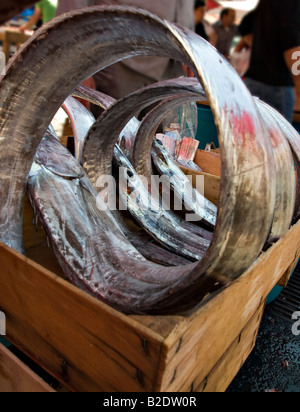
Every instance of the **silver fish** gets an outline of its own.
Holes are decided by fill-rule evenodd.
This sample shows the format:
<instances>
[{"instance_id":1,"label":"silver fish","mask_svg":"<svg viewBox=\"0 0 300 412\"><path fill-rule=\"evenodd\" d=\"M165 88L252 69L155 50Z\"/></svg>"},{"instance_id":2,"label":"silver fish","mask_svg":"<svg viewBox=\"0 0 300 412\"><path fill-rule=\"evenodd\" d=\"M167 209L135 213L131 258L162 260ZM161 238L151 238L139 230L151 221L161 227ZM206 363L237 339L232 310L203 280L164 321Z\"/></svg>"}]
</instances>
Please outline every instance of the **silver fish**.
<instances>
[{"instance_id":1,"label":"silver fish","mask_svg":"<svg viewBox=\"0 0 300 412\"><path fill-rule=\"evenodd\" d=\"M129 95L106 110L98 120L88 134L86 145L84 146L83 165L94 186L96 187L98 179L111 174L111 166L114 154L114 148L121 135L124 136L126 157L132 158L134 154L135 132L130 133L129 123L127 133L121 132L127 122L131 121L138 108L144 108L162 99L180 95L185 96L185 100L190 98L202 100L204 96L203 89L196 79L181 78L161 82L147 87ZM177 217L169 211L162 210L161 214L166 218L160 231L158 225L153 225L153 237L165 244L167 238L165 233L168 228L167 220L170 224L168 237L178 240L185 241L187 245L192 240L186 231L190 230L194 234L202 236L207 239L209 234L202 229ZM186 185L186 201L191 210L195 210L195 203L192 198L194 194L196 199L197 211L200 215L199 219L203 219L214 227L216 223L217 208L194 190L188 179L184 177ZM144 208L144 214L143 219L139 206L129 202L129 211L136 217L137 209L140 223L146 222L147 216L150 211ZM175 164L173 170L175 170L173 183L179 187L177 194L182 190L181 178L183 174ZM147 151L139 161L147 163ZM145 230L150 231L150 226L146 225ZM169 171L171 173L170 169L166 168L165 172ZM144 194L146 200L150 197ZM148 135L144 140L149 141ZM130 134L130 140L126 137ZM176 173L180 177L176 179ZM124 196L128 195L125 190Z\"/></svg>"},{"instance_id":2,"label":"silver fish","mask_svg":"<svg viewBox=\"0 0 300 412\"><path fill-rule=\"evenodd\" d=\"M115 121L111 120L110 124L114 124L112 129L101 120L103 126L102 131L96 130L101 138L101 145L103 145L103 152L108 149L114 135L115 141L119 138L119 143L124 149L131 159L134 157L135 149L135 145L140 143L138 147L142 150L145 147L142 153L147 153L147 145L151 148L149 144L149 139L137 138L137 134L140 135L139 131L140 123L137 119L133 117L120 133L125 123L119 122L119 105L114 99L104 94L85 87L79 86L72 95L88 100L90 102L99 106L106 110L110 108L114 102L113 114L110 113L110 117L116 114ZM190 99L194 101L196 97L199 100L205 99L203 96L203 90L196 79L176 79L151 86L145 90L148 94L150 89L155 88L155 92L156 98L159 98L159 94L162 88L164 88L164 94L168 93L172 94L177 91L180 95L179 99L184 99L181 101L186 101ZM175 215L169 210L160 211L170 223L170 230L177 239L182 239L183 235L187 230L193 234L210 241L212 240L213 234L207 230L185 221ZM131 201L128 205L131 213L136 216L137 209L140 211L138 221L142 224L148 219L145 215L143 220L141 210L138 205L134 205ZM159 239L165 244L167 238L163 232L158 233L158 226L154 224L153 229L155 233L151 233L155 239ZM136 93L121 102L127 106L131 107L130 101L132 97L136 99ZM129 233L124 225L123 229L127 237L134 241L134 233ZM144 91L142 90L137 93L139 96L139 102L144 101ZM148 200L148 204L151 204L149 194L144 193L144 198ZM114 215L117 220L121 219L116 212ZM135 243L133 243L142 253L142 249ZM123 196L128 196L127 187ZM149 231L150 227L148 223L147 230ZM189 235L186 243L189 243ZM151 161L151 156L149 152L150 163ZM141 140L146 143L141 144ZM181 249L176 246L176 250ZM143 162L146 166L147 161ZM104 140L106 135L107 141ZM179 233L182 228L183 232ZM195 258L195 254L191 255Z\"/></svg>"},{"instance_id":3,"label":"silver fish","mask_svg":"<svg viewBox=\"0 0 300 412\"><path fill-rule=\"evenodd\" d=\"M152 169L151 150L156 131L162 121L169 111L183 103L194 102L195 100L193 93L186 91L183 84L182 90L176 95L163 101L146 115L143 119L140 126L133 143L132 149L132 163L137 173L147 178L149 182L153 173ZM189 79L190 86L195 86L195 92L199 91L199 83L194 79ZM207 101L206 97L200 96L196 98L199 101ZM195 165L196 170L201 171L201 169ZM145 153L149 154L149 156L145 158Z\"/></svg>"},{"instance_id":4,"label":"silver fish","mask_svg":"<svg viewBox=\"0 0 300 412\"><path fill-rule=\"evenodd\" d=\"M206 42L194 33L163 20L147 12L125 7L92 7L83 11L79 10L53 20L36 32L30 40L10 61L0 86L0 240L17 250L21 250L22 240L22 215L25 183L38 147L54 115L65 100L79 84L99 70L124 58L141 55L157 55L178 60L190 66L202 84L212 108L219 133L222 168L221 189L217 224L212 243L204 259L196 265L174 268L182 274L181 280L169 287L168 293L161 293L161 287L152 287L141 306L132 304L128 277L122 275L121 264L124 271L131 270L132 260L129 254L122 260L115 260L110 268L111 278L124 280L123 287L124 295L117 294L122 306L132 312L176 313L194 308L208 292L216 290L216 282L234 280L248 269L259 255L268 237L273 220L275 206L276 180L274 157L261 118L251 95L231 65ZM102 244L102 252L107 259L113 252L116 258L122 250L109 236ZM134 266L136 273L142 277L145 268ZM73 215L63 215L61 221L72 219ZM84 249L88 254L90 243L86 242ZM166 278L170 273L170 269L166 269ZM99 165L96 155L93 159ZM53 70L53 60L57 69ZM76 38L73 34L76 26Z\"/></svg>"},{"instance_id":5,"label":"silver fish","mask_svg":"<svg viewBox=\"0 0 300 412\"><path fill-rule=\"evenodd\" d=\"M28 192L37 213L45 228L50 239L59 262L63 269L65 274L71 282L117 309L127 313L159 313L160 302L170 298L180 285L197 265L193 264L169 269L146 261L130 243L125 238L108 210L104 211L96 207L99 200L89 180L78 163L62 145L53 137L48 134L40 145L28 179ZM175 305L173 311L180 311L180 306ZM203 287L207 281L203 276Z\"/></svg>"},{"instance_id":6,"label":"silver fish","mask_svg":"<svg viewBox=\"0 0 300 412\"><path fill-rule=\"evenodd\" d=\"M278 122L272 114L275 111L270 106L258 99L255 100L259 111L263 119L268 132L274 155L276 170L276 182L277 186L276 193L276 204L274 217L270 235L267 243L275 242L286 234L291 226L295 210L296 194L296 182L295 177L293 156L287 139Z\"/></svg>"},{"instance_id":7,"label":"silver fish","mask_svg":"<svg viewBox=\"0 0 300 412\"><path fill-rule=\"evenodd\" d=\"M167 80L151 85L133 93L117 102L107 110L101 116L94 125L89 134L84 148L83 161L84 166L93 184L98 180L99 176L110 174L115 144L118 142L120 134L127 123L131 121L137 113L148 106L168 98L185 92L193 95L194 99L203 98L204 92L199 82L195 79L190 79L183 78L179 79ZM123 152L130 161L133 153L133 148L134 140L130 140L126 145L126 150ZM101 141L99 144L99 136L101 136Z\"/></svg>"},{"instance_id":8,"label":"silver fish","mask_svg":"<svg viewBox=\"0 0 300 412\"><path fill-rule=\"evenodd\" d=\"M114 98L96 90L90 88L86 86L79 86L73 91L72 96L75 97L80 98L100 107L104 110L105 110L114 104L116 101Z\"/></svg>"},{"instance_id":9,"label":"silver fish","mask_svg":"<svg viewBox=\"0 0 300 412\"><path fill-rule=\"evenodd\" d=\"M118 146L115 149L115 158L119 168L120 172L124 174L122 177L126 187L120 188L119 195L130 212L134 217L145 229L152 236L160 243L179 254L187 258L191 258L195 260L201 261L210 245L208 240L202 239L186 230L178 225L178 219L173 219L171 215L151 196L148 190L143 183L128 160L124 155ZM130 173L129 186L127 188L128 175Z\"/></svg>"},{"instance_id":10,"label":"silver fish","mask_svg":"<svg viewBox=\"0 0 300 412\"><path fill-rule=\"evenodd\" d=\"M167 151L158 141L153 141L152 157L155 165L160 173L168 177L175 194L178 195L179 199L184 199L185 207L194 214L195 221L203 220L206 223L213 227L215 227L217 219L217 207L208 200L192 186L191 182L175 163Z\"/></svg>"},{"instance_id":11,"label":"silver fish","mask_svg":"<svg viewBox=\"0 0 300 412\"><path fill-rule=\"evenodd\" d=\"M85 140L89 130L94 123L95 119L91 112L87 109L77 100L70 96L64 101L62 107L68 116L71 124L74 136L75 146L75 156L79 163L83 162L82 161L82 157L83 147L85 143Z\"/></svg>"},{"instance_id":12,"label":"silver fish","mask_svg":"<svg viewBox=\"0 0 300 412\"><path fill-rule=\"evenodd\" d=\"M190 262L178 256L163 249L157 245L151 243L151 239L147 240L144 234L132 229L121 216L113 213L121 229L126 236L142 255L152 261L168 266L177 266L187 264ZM69 97L64 103L62 107L67 114L70 120L74 135L75 147L75 156L79 163L81 164L83 148L88 132L95 120L94 116L82 104L72 97ZM83 98L85 99L88 95L88 100L99 105L106 110L114 101L114 99L108 96L93 90L80 86L77 91L77 97ZM128 134L125 128L124 134L128 135ZM129 124L128 129L132 130Z\"/></svg>"},{"instance_id":13,"label":"silver fish","mask_svg":"<svg viewBox=\"0 0 300 412\"><path fill-rule=\"evenodd\" d=\"M185 206L196 215L198 220L203 220L213 227L216 225L217 215L217 207L210 202L196 190L192 186L190 181L175 163L168 153L158 142L154 141L154 146L152 150L152 158L157 168L162 175L168 176L170 182L176 194L182 199L183 192L185 194L184 199ZM152 173L151 158L145 156L142 154L150 152L156 130L159 125L168 111L177 105L184 102L193 101L193 97L179 95L175 96L171 99L162 102L159 106L155 108L145 117L140 126L134 142L132 158L133 158L133 165L139 174L145 176L150 183ZM197 85L195 82L195 93L197 89ZM182 88L184 93L185 87ZM143 98L142 92L140 97Z\"/></svg>"}]
</instances>

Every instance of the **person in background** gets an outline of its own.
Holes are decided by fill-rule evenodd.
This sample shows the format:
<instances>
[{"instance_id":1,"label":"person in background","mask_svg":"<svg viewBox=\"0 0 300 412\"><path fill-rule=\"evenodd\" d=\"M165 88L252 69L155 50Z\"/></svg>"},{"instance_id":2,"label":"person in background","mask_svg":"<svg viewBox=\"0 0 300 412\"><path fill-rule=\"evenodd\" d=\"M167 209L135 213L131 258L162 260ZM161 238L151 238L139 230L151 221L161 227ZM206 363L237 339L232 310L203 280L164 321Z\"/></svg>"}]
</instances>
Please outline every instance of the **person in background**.
<instances>
[{"instance_id":1,"label":"person in background","mask_svg":"<svg viewBox=\"0 0 300 412\"><path fill-rule=\"evenodd\" d=\"M230 61L233 66L241 77L244 77L245 73L248 71L250 63L252 45L253 43L253 31L255 14L255 10L253 10L244 17L241 22L238 28L241 38L237 44L234 50L230 55Z\"/></svg>"},{"instance_id":2,"label":"person in background","mask_svg":"<svg viewBox=\"0 0 300 412\"><path fill-rule=\"evenodd\" d=\"M226 8L221 11L220 20L213 24L213 29L215 32L215 37L212 43L217 49L217 50L227 58L229 57L232 44L234 38L239 35L238 25L235 24L236 18L236 13L234 9Z\"/></svg>"},{"instance_id":3,"label":"person in background","mask_svg":"<svg viewBox=\"0 0 300 412\"><path fill-rule=\"evenodd\" d=\"M249 70L246 74L246 84L252 94L258 97L276 109L292 123L296 97L296 105L300 104L300 75L299 70L295 70L299 67L300 51L300 0L290 0L286 3L281 0L261 0L252 18L252 25L250 22L248 29L243 32L244 36L253 34L252 50Z\"/></svg>"},{"instance_id":4,"label":"person in background","mask_svg":"<svg viewBox=\"0 0 300 412\"><path fill-rule=\"evenodd\" d=\"M110 95L116 99L119 99L139 89L148 85L165 79L177 77L185 74L182 64L173 60L156 57L136 57L115 64L103 70L94 76L96 83L97 90ZM136 7L147 10L155 14L161 18L177 23L194 31L194 0L119 0L118 4ZM58 9L58 14L66 12L79 7L108 4L110 3L115 4L115 1L91 0L61 0Z\"/></svg>"},{"instance_id":5,"label":"person in background","mask_svg":"<svg viewBox=\"0 0 300 412\"><path fill-rule=\"evenodd\" d=\"M27 30L32 30L34 26L38 23L39 20L42 20L43 24L45 24L56 16L57 4L58 6L58 0L43 0L36 4L34 13L33 15L27 23L19 28L20 31L23 32Z\"/></svg>"},{"instance_id":6,"label":"person in background","mask_svg":"<svg viewBox=\"0 0 300 412\"><path fill-rule=\"evenodd\" d=\"M204 20L206 8L206 4L204 0L196 0L195 3L194 11L195 21L195 32L203 38L208 41L210 39L209 38L206 32L204 24Z\"/></svg>"},{"instance_id":7,"label":"person in background","mask_svg":"<svg viewBox=\"0 0 300 412\"><path fill-rule=\"evenodd\" d=\"M215 31L214 31L209 23L205 20L206 4L205 0L196 0L195 3L194 11L195 23L195 32L199 35L206 40L211 42L212 43L216 41L215 35Z\"/></svg>"},{"instance_id":8,"label":"person in background","mask_svg":"<svg viewBox=\"0 0 300 412\"><path fill-rule=\"evenodd\" d=\"M256 11L256 9L245 15L240 24L238 28L241 38L235 49L236 52L240 52L244 49L251 49L253 44L253 33L255 21Z\"/></svg>"}]
</instances>

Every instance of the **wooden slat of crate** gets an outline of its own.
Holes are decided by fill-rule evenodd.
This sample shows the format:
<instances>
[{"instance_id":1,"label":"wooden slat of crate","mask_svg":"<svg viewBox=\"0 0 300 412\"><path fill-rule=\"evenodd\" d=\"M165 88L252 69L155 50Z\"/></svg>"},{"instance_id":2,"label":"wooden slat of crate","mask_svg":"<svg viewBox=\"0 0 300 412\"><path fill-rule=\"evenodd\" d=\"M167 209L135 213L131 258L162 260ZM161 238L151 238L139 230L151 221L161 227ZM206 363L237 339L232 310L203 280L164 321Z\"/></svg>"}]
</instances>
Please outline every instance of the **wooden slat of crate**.
<instances>
[{"instance_id":1,"label":"wooden slat of crate","mask_svg":"<svg viewBox=\"0 0 300 412\"><path fill-rule=\"evenodd\" d=\"M0 343L0 392L12 392L16 393L25 392L36 393L55 392L51 387L38 376L28 367L20 360L7 349L2 345Z\"/></svg>"},{"instance_id":2,"label":"wooden slat of crate","mask_svg":"<svg viewBox=\"0 0 300 412\"><path fill-rule=\"evenodd\" d=\"M152 391L160 357L162 337L144 326L105 305L4 245L0 244L1 271L0 276L0 308L7 316L7 338L54 376L71 388L81 391Z\"/></svg>"},{"instance_id":3,"label":"wooden slat of crate","mask_svg":"<svg viewBox=\"0 0 300 412\"><path fill-rule=\"evenodd\" d=\"M239 371L241 367L251 353L255 346L259 329L264 311L265 306L263 303L256 313L241 333L236 339L211 372L199 386L197 378L194 383L194 391L199 392L222 392L226 391L232 381L232 376L235 376Z\"/></svg>"},{"instance_id":4,"label":"wooden slat of crate","mask_svg":"<svg viewBox=\"0 0 300 412\"><path fill-rule=\"evenodd\" d=\"M204 382L249 322L272 288L300 255L300 223L291 229L287 236L262 255L253 267L239 279L213 298L201 306L198 311L188 317L128 317L117 312L84 293L33 262L25 258L4 245L0 245L0 259L2 269L0 273L0 309L7 314L7 327L9 338L22 350L30 356L55 377L73 389L81 391L95 390L110 391L188 391L195 388L195 382Z\"/></svg>"},{"instance_id":5,"label":"wooden slat of crate","mask_svg":"<svg viewBox=\"0 0 300 412\"><path fill-rule=\"evenodd\" d=\"M212 175L208 173L202 172L198 172L187 168L181 167L181 170L188 176L192 176L192 183L194 188L197 188L197 176L204 176L204 196L211 202L216 205L218 205L219 194L220 188L220 181L221 181L220 177Z\"/></svg>"},{"instance_id":6,"label":"wooden slat of crate","mask_svg":"<svg viewBox=\"0 0 300 412\"><path fill-rule=\"evenodd\" d=\"M287 235L266 252L261 255L259 259L245 274L200 307L198 311L186 318L181 318L164 342L162 360L157 378L156 391L190 391L194 384L195 378L202 382L210 374L217 362L231 346L233 341L242 331L273 288L282 277L290 266L300 255L300 222L291 229ZM136 319L148 325L154 319L141 317Z\"/></svg>"},{"instance_id":7,"label":"wooden slat of crate","mask_svg":"<svg viewBox=\"0 0 300 412\"><path fill-rule=\"evenodd\" d=\"M212 152L201 151L203 150L198 150L195 157L194 161L203 171L203 172L211 174L220 177L221 175L221 165L220 154L210 151Z\"/></svg>"}]
</instances>

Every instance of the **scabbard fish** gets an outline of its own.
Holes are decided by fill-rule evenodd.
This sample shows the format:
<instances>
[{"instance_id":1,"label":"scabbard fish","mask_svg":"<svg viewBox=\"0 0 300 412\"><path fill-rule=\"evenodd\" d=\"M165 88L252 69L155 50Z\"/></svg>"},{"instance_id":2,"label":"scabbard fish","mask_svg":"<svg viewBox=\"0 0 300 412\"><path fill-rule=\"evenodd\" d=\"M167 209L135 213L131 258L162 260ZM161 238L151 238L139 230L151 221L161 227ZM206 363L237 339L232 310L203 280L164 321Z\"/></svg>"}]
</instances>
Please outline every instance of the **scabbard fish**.
<instances>
[{"instance_id":1,"label":"scabbard fish","mask_svg":"<svg viewBox=\"0 0 300 412\"><path fill-rule=\"evenodd\" d=\"M160 221L156 224L150 225L149 213L153 214L149 207L143 206L134 203L132 193L139 193L139 197L145 199L148 205L155 205L156 217L160 207L155 199L151 200L149 193L147 194L142 186L137 183L142 183L133 169L131 174L135 176L135 184L139 187L133 188L134 182L131 183L133 190L129 198L129 203L124 198L128 198L127 187L124 188L124 193L120 193L130 212L135 218L153 237L169 249L174 250L175 243L186 243L186 247L196 240L188 234L187 231L201 238L198 242L202 243L202 238L211 241L213 236L211 232L183 220L171 212L171 210L161 210L160 214L166 219L162 228L158 227L164 222ZM86 99L91 102L98 105L109 112L104 114L102 120L103 129L91 132L99 135L99 145L103 146L103 156L107 152L109 157L109 144L114 140L119 142L127 153L132 153L133 159L136 145L145 161L144 164L149 164L147 157L151 158L150 151L148 157L148 145L151 150L150 138L146 135L139 138L136 136L141 136L140 130L144 122L142 124L134 117L127 123L120 118L119 105L110 97L98 92L85 87L81 87L76 89L73 95ZM176 102L199 99L200 100L205 99L202 87L196 79L176 79L159 83L142 90L123 100L122 104L129 108L134 107L131 103L132 98L136 100L138 95L139 102L144 101L146 95L154 88L152 100L158 99L161 93L165 95L172 95ZM175 246L175 252L181 251L181 255L195 259L199 259L199 248L193 243L193 248L194 252L190 251L187 255L183 247ZM103 166L102 163L94 166L96 173ZM114 150L114 154L117 158L120 148ZM169 222L170 232L166 234L168 226L165 222ZM191 186L185 178L185 186ZM110 120L108 124L104 120L108 117ZM115 218L119 220L118 214L115 212ZM167 239L173 239L168 245ZM115 120L113 118L115 114L118 116ZM123 162L123 168L128 167ZM179 97L175 94L177 90ZM90 176L93 172L89 170ZM127 119L131 116L127 114ZM87 140L91 137L87 135ZM133 238L133 233L129 236ZM175 171L179 170L177 166ZM110 109L114 102L114 106ZM80 147L84 147L83 143ZM208 202L204 200L203 203Z\"/></svg>"},{"instance_id":2,"label":"scabbard fish","mask_svg":"<svg viewBox=\"0 0 300 412\"><path fill-rule=\"evenodd\" d=\"M150 243L151 239L147 241L146 237L131 228L119 214L112 212L124 234L144 257L152 261L168 266L177 266L187 264L190 262L175 254L171 253L155 244ZM72 97L69 97L64 103L62 107L68 115L73 130L75 146L75 156L79 163L81 163L82 159L83 148L88 132L95 120L94 116L78 101ZM108 96L93 90L80 86L77 91L77 96L90 101L99 105L106 110L114 101L114 99ZM128 136L128 132L132 132L132 126L129 124L124 131L125 135ZM134 121L129 122L135 127ZM196 258L200 258L199 254Z\"/></svg>"},{"instance_id":3,"label":"scabbard fish","mask_svg":"<svg viewBox=\"0 0 300 412\"><path fill-rule=\"evenodd\" d=\"M82 10L77 10L52 20L35 33L31 38L13 57L6 68L6 74L0 81L0 240L18 251L22 250L22 215L26 180L39 145L52 119L67 97L87 78L111 64L133 56L153 55L174 59L188 65L202 84L212 109L219 134L222 169L218 217L211 245L201 263L173 268L164 268L143 262L129 249L117 244L122 235L118 230L112 234L102 221L105 239L99 237L98 251L89 252L95 247L93 230L84 236L84 246L78 246L86 261L90 261L89 269L75 279L86 291L91 289L87 279L97 287L98 275L94 278L95 269L105 271L104 278L105 287L99 285L101 298L121 310L132 313L175 313L194 309L207 293L218 289L221 281L227 282L237 278L249 268L260 254L270 232L274 215L276 191L276 178L274 157L262 120L251 95L235 70L210 44L189 30L170 23L142 10L119 6L105 7L92 7ZM68 234L70 228L80 236L73 224L67 225L79 212L73 206L54 223ZM94 156L85 159L87 171L101 162L101 150L96 139ZM78 188L78 179L68 180L56 175L64 181L58 193L63 193L66 182ZM159 273L168 286L147 282ZM70 251L74 250L61 241L59 248ZM58 214L63 200L60 196L55 207ZM95 254L100 259L101 265L93 266ZM78 251L73 254L74 265L78 263ZM138 284L129 274L140 277ZM72 205L65 196L64 204ZM104 162L105 170L112 167ZM111 148L110 160L114 150L114 144ZM45 196L45 206L50 201ZM57 67L53 71L53 61Z\"/></svg>"},{"instance_id":4,"label":"scabbard fish","mask_svg":"<svg viewBox=\"0 0 300 412\"><path fill-rule=\"evenodd\" d=\"M209 201L197 190L193 188L191 182L175 163L164 147L157 141L153 141L152 157L155 165L161 174L168 177L172 187L179 199L184 201L185 206L187 210L194 214L193 218L196 221L202 220L212 227L215 227L217 220L217 207Z\"/></svg>"},{"instance_id":5,"label":"scabbard fish","mask_svg":"<svg viewBox=\"0 0 300 412\"><path fill-rule=\"evenodd\" d=\"M84 147L83 164L95 188L99 179L111 174L111 165L113 160L115 144L120 140L120 134L124 138L127 156L130 160L134 155L134 147L137 134L141 136L139 140L145 139L149 147L149 136L143 136L137 131L129 127L136 113L137 107L142 108L166 98L182 96L187 100L192 97L196 99L206 99L203 89L197 80L183 78L160 82L135 92L109 107L100 117L91 129L87 137L86 145ZM163 209L160 214L168 220L159 221L156 225L152 225L152 236L167 247L173 250L174 240L187 245L195 240L186 232L189 231L206 239L211 238L211 234L201 228L195 227L190 223L178 218L169 210ZM204 218L213 228L216 223L217 208L198 194L192 187L189 181L185 177L185 185L187 189L186 199L189 206L193 205L191 197L195 194L197 209L201 216L198 220ZM139 204L135 206L131 196L128 205L128 210L137 218L136 213L138 209L139 222L149 231L151 226L144 224L148 219L148 214L151 210L146 207L141 209ZM177 192L183 191L180 179L183 174L177 166L173 163L175 171L181 176L177 180L175 172L173 183L179 187ZM149 162L150 153L139 151L140 157L137 163ZM142 186L137 183L141 181L137 177L134 182L139 186L139 190L143 190ZM148 200L149 196L143 193L142 198ZM182 252L186 257L185 248L180 247ZM174 239L171 243L167 245L167 239ZM128 197L127 188L123 195ZM154 199L150 204L157 203ZM165 234L169 227L170 233ZM195 205L190 209L195 211ZM136 122L132 126L136 128ZM204 202L200 204L200 198ZM194 251L191 256L195 257ZM167 221L171 224L166 225Z\"/></svg>"},{"instance_id":6,"label":"scabbard fish","mask_svg":"<svg viewBox=\"0 0 300 412\"><path fill-rule=\"evenodd\" d=\"M274 216L270 234L267 242L272 243L284 236L288 231L291 226L296 206L296 183L293 158L289 143L278 121L274 116L274 110L268 105L256 98L256 103L259 111L264 121L273 150L276 172L276 204Z\"/></svg>"},{"instance_id":7,"label":"scabbard fish","mask_svg":"<svg viewBox=\"0 0 300 412\"><path fill-rule=\"evenodd\" d=\"M153 146L151 153L155 165L161 174L168 177L171 185L180 200L184 200L185 205L188 210L194 213L194 220L202 220L214 228L217 220L217 207L210 202L201 194L193 188L191 182L179 168L166 150L154 138L156 130L159 125L168 112L178 104L189 101L193 101L193 93L184 95L185 85L183 82L182 89L182 93L164 101L157 107L152 110L142 121L134 141L132 159L133 157L133 165L139 174L145 176L150 184L152 174L151 157L142 155L151 151L151 146ZM191 86L194 85L194 94L199 90L197 82L191 81Z\"/></svg>"},{"instance_id":8,"label":"scabbard fish","mask_svg":"<svg viewBox=\"0 0 300 412\"><path fill-rule=\"evenodd\" d=\"M118 145L115 149L115 158L120 171L124 174L123 179L126 187L120 187L120 196L123 202L134 217L145 229L149 233L160 243L176 253L185 257L200 261L204 256L210 245L209 240L202 239L186 230L182 227L178 226L178 221L171 216L150 194L128 160L124 155ZM130 179L128 180L128 174L130 174Z\"/></svg>"},{"instance_id":9,"label":"scabbard fish","mask_svg":"<svg viewBox=\"0 0 300 412\"><path fill-rule=\"evenodd\" d=\"M175 95L168 99L165 99L146 115L142 120L132 146L132 163L137 173L145 177L150 183L152 172L151 152L153 140L155 137L156 131L168 112L183 103L194 102L196 97L198 101L208 100L203 96L196 96L191 92L185 91L184 86L183 89ZM199 83L194 79L189 79L190 83L195 86L194 92L199 92ZM201 169L195 165L190 165L193 169L201 172ZM145 153L149 154L146 158Z\"/></svg>"},{"instance_id":10,"label":"scabbard fish","mask_svg":"<svg viewBox=\"0 0 300 412\"><path fill-rule=\"evenodd\" d=\"M73 283L101 300L126 313L159 313L160 302L170 299L172 295L195 269L198 264L191 264L179 267L167 268L147 261L131 244L125 237L111 214L108 210L104 211L97 207L99 200L89 180L80 165L62 145L55 138L48 134L41 143L28 177L28 193L36 211L50 239L59 262L67 278ZM171 311L180 312L180 306L176 301ZM216 289L220 284L213 286L209 280L209 288Z\"/></svg>"}]
</instances>

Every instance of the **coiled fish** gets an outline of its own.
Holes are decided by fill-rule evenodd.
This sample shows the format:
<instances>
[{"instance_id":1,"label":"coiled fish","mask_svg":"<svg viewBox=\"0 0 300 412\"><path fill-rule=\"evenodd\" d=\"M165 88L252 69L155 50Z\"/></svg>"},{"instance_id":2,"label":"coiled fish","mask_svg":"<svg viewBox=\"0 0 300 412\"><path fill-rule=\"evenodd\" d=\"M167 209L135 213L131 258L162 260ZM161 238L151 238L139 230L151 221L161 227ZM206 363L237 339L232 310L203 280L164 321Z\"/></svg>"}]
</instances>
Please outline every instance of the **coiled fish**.
<instances>
[{"instance_id":1,"label":"coiled fish","mask_svg":"<svg viewBox=\"0 0 300 412\"><path fill-rule=\"evenodd\" d=\"M25 183L38 147L54 115L66 99L83 80L113 63L134 55L157 55L182 61L192 69L203 86L213 111L219 135L221 153L222 171L218 218L212 243L201 263L175 268L176 275L181 275L180 281L173 278L174 268L165 268L165 282L171 281L168 286L154 285L140 289L127 274L133 267L136 277L148 272L128 253L122 254L122 247L108 235L101 243L101 253L112 286L113 299L109 298L109 291L103 298L128 313L175 313L193 309L208 292L215 291L221 281L227 282L240 276L258 257L269 235L275 208L276 180L274 158L261 117L249 92L233 68L206 42L194 33L166 22L147 12L130 8L114 7L94 7L73 12L53 20L36 32L30 40L11 60L0 83L0 240L18 250L22 250L22 214ZM88 235L83 248L77 245L89 258L93 256L93 236ZM70 215L61 216L62 228L74 217L75 211ZM87 276L93 277L93 263ZM76 283L88 289L82 279ZM61 254L67 249L61 243ZM91 159L99 164L99 156ZM78 187L78 178L72 183ZM53 71L53 60L57 67Z\"/></svg>"},{"instance_id":2,"label":"coiled fish","mask_svg":"<svg viewBox=\"0 0 300 412\"><path fill-rule=\"evenodd\" d=\"M67 150L49 132L40 145L28 178L28 193L38 215L45 228L50 239L59 262L63 269L65 274L71 282L109 304L117 309L127 313L160 313L160 304L166 300L171 301L173 293L180 290L180 285L186 281L198 264L191 264L170 269L146 261L124 236L109 210L102 210L97 207L99 200L89 180L80 166ZM204 276L202 285L203 295L208 289L217 289L221 285L216 281ZM187 305L183 300L181 306L175 300L172 311L178 312ZM131 263L128 267L128 259Z\"/></svg>"},{"instance_id":3,"label":"coiled fish","mask_svg":"<svg viewBox=\"0 0 300 412\"><path fill-rule=\"evenodd\" d=\"M137 227L134 231L120 215L115 213L114 216L118 222L118 224L122 231L126 236L142 255L152 261L168 266L177 266L190 263L181 257L169 252L155 244L151 243L152 238L147 240L145 233L139 233ZM88 133L95 120L94 116L82 104L72 97L67 98L62 107L67 114L70 120L74 135L75 147L75 156L80 164L82 160L83 147ZM93 96L93 103L101 104L101 107L106 108L110 106L114 100L105 95L83 87L81 87L81 92L78 91L79 97L86 99L87 95L90 97ZM196 260L201 257L204 255L197 255ZM132 130L129 124L128 129Z\"/></svg>"}]
</instances>

